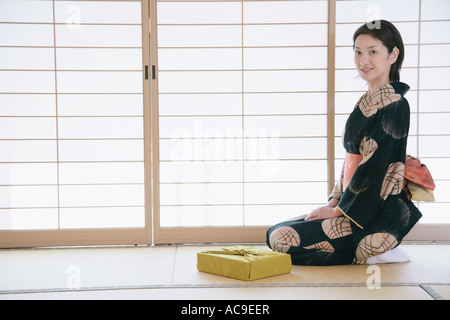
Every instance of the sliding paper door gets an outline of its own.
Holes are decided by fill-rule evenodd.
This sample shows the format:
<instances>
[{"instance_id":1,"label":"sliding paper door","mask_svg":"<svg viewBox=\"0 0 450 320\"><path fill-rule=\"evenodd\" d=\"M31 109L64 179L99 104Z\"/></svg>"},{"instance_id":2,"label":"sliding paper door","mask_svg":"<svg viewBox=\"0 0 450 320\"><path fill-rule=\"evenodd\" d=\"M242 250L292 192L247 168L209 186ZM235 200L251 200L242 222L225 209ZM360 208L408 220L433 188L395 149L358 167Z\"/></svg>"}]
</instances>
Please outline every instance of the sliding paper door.
<instances>
[{"instance_id":1,"label":"sliding paper door","mask_svg":"<svg viewBox=\"0 0 450 320\"><path fill-rule=\"evenodd\" d=\"M0 150L0 246L61 245L68 244L151 243L151 221L145 207L146 192L145 181L144 113L146 84L143 65L146 59L142 49L148 45L148 1L1 1L0 3Z\"/></svg>"},{"instance_id":2,"label":"sliding paper door","mask_svg":"<svg viewBox=\"0 0 450 320\"><path fill-rule=\"evenodd\" d=\"M151 29L158 35L153 53L157 56L157 71L153 95L157 97L158 109L153 108L154 126L154 134L155 192L154 207L156 243L178 242L247 241L264 241L266 227L287 218L305 213L327 201L327 33L328 1L154 1L152 8L157 18Z\"/></svg>"}]
</instances>

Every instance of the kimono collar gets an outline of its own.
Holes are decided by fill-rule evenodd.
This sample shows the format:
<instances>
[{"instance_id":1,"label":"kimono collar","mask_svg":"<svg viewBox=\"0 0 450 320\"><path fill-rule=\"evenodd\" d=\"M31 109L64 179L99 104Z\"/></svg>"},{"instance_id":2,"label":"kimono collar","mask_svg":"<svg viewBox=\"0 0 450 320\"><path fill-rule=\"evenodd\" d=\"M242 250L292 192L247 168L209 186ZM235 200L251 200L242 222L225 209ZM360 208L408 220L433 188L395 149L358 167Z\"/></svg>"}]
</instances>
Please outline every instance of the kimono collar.
<instances>
[{"instance_id":1,"label":"kimono collar","mask_svg":"<svg viewBox=\"0 0 450 320\"><path fill-rule=\"evenodd\" d=\"M401 95L402 97L409 91L410 87L406 84L402 82L391 82L390 85L394 88L395 92Z\"/></svg>"},{"instance_id":2,"label":"kimono collar","mask_svg":"<svg viewBox=\"0 0 450 320\"><path fill-rule=\"evenodd\" d=\"M376 89L371 95L367 92L360 98L355 107L359 107L361 111L365 117L369 117L376 113L380 109L394 102L401 100L404 95L409 90L409 86L404 83L400 82L391 82L391 83L383 85Z\"/></svg>"}]
</instances>

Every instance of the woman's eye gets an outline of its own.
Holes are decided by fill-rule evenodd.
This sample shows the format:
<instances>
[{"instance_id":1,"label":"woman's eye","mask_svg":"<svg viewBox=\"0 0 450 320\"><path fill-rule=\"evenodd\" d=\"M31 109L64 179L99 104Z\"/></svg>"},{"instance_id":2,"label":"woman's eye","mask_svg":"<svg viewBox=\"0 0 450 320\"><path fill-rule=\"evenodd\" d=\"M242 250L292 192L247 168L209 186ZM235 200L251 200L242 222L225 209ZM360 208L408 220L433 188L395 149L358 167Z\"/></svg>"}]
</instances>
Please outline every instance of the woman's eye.
<instances>
[{"instance_id":1,"label":"woman's eye","mask_svg":"<svg viewBox=\"0 0 450 320\"><path fill-rule=\"evenodd\" d=\"M376 54L376 51L375 50L371 50L370 53L372 54Z\"/></svg>"},{"instance_id":2,"label":"woman's eye","mask_svg":"<svg viewBox=\"0 0 450 320\"><path fill-rule=\"evenodd\" d=\"M362 53L359 51L355 51L355 55L358 55Z\"/></svg>"}]
</instances>

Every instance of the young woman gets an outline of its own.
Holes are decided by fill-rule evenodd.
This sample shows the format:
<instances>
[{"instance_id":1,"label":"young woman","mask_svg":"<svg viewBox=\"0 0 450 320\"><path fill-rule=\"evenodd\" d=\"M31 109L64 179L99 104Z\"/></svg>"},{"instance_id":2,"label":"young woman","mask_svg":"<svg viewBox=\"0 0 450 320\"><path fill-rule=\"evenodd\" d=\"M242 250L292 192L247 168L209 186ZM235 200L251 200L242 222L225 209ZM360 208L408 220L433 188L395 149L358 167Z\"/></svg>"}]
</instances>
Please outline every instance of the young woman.
<instances>
[{"instance_id":1,"label":"young woman","mask_svg":"<svg viewBox=\"0 0 450 320\"><path fill-rule=\"evenodd\" d=\"M400 34L394 25L387 21L381 20L375 23L365 24L357 29L353 37L354 61L359 74L368 83L368 90L358 101L353 111L346 122L343 140L346 156L340 179L330 196L328 205L316 209L304 218L282 222L270 228L267 232L267 243L274 251L290 253L293 264L304 265L327 265L402 262L410 260L408 255L397 247L404 237L422 216L420 212L407 197L403 190L404 182L403 176L410 117L409 105L404 96L410 87L401 81L399 73L404 57L404 45Z\"/></svg>"}]
</instances>

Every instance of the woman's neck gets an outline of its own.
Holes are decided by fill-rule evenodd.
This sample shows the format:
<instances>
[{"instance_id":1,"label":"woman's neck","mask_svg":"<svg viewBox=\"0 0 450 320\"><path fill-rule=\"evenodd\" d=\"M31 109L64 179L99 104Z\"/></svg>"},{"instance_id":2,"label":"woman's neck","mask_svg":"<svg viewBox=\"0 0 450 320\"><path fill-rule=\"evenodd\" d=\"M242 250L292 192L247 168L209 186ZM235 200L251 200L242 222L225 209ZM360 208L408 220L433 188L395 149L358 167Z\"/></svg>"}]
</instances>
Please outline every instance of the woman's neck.
<instances>
[{"instance_id":1,"label":"woman's neck","mask_svg":"<svg viewBox=\"0 0 450 320\"><path fill-rule=\"evenodd\" d=\"M390 83L389 79L387 80L374 83L368 83L368 93L370 97L374 92L375 92L382 86L387 84Z\"/></svg>"}]
</instances>

